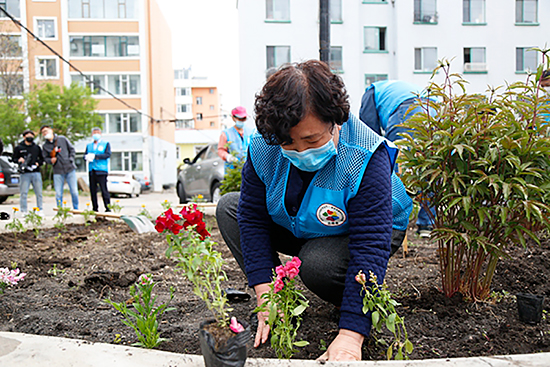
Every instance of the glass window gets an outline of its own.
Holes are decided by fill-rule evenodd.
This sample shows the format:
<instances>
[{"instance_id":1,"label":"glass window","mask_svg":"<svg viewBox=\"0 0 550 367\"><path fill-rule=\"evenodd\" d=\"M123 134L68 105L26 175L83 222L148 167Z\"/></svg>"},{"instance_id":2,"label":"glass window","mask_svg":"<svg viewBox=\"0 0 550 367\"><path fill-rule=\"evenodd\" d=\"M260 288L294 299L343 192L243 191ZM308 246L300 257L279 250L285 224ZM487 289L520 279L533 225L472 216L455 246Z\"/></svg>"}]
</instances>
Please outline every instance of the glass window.
<instances>
[{"instance_id":1,"label":"glass window","mask_svg":"<svg viewBox=\"0 0 550 367\"><path fill-rule=\"evenodd\" d=\"M202 105L202 97L196 97L196 104L198 105Z\"/></svg>"},{"instance_id":2,"label":"glass window","mask_svg":"<svg viewBox=\"0 0 550 367\"><path fill-rule=\"evenodd\" d=\"M55 20L53 19L38 19L36 24L37 28L36 30L38 37L42 38L43 39L55 39L56 37Z\"/></svg>"},{"instance_id":3,"label":"glass window","mask_svg":"<svg viewBox=\"0 0 550 367\"><path fill-rule=\"evenodd\" d=\"M330 0L330 18L331 22L341 22L343 21L342 14L342 0Z\"/></svg>"},{"instance_id":4,"label":"glass window","mask_svg":"<svg viewBox=\"0 0 550 367\"><path fill-rule=\"evenodd\" d=\"M79 74L77 75L72 75L71 78L72 82L76 83L82 86L88 86L91 90L94 95L103 95L107 93L103 90L106 89L105 77L107 76L103 75L88 75L88 79Z\"/></svg>"},{"instance_id":5,"label":"glass window","mask_svg":"<svg viewBox=\"0 0 550 367\"><path fill-rule=\"evenodd\" d=\"M463 23L485 23L485 0L463 0Z\"/></svg>"},{"instance_id":6,"label":"glass window","mask_svg":"<svg viewBox=\"0 0 550 367\"><path fill-rule=\"evenodd\" d=\"M203 114L201 113L197 113L196 118L197 121L201 121L203 118Z\"/></svg>"},{"instance_id":7,"label":"glass window","mask_svg":"<svg viewBox=\"0 0 550 367\"><path fill-rule=\"evenodd\" d=\"M267 58L267 69L274 67L275 68L279 67L279 66L290 62L290 46L266 46Z\"/></svg>"},{"instance_id":8,"label":"glass window","mask_svg":"<svg viewBox=\"0 0 550 367\"><path fill-rule=\"evenodd\" d=\"M138 17L138 13L137 9L138 5L137 0L68 0L69 18L84 18L107 19L135 19Z\"/></svg>"},{"instance_id":9,"label":"glass window","mask_svg":"<svg viewBox=\"0 0 550 367\"><path fill-rule=\"evenodd\" d=\"M139 56L139 38L135 36L70 36L70 42L71 56L105 57L116 57Z\"/></svg>"},{"instance_id":10,"label":"glass window","mask_svg":"<svg viewBox=\"0 0 550 367\"><path fill-rule=\"evenodd\" d=\"M143 168L143 159L142 152L112 152L110 162L111 167L110 167L112 171L141 171Z\"/></svg>"},{"instance_id":11,"label":"glass window","mask_svg":"<svg viewBox=\"0 0 550 367\"><path fill-rule=\"evenodd\" d=\"M432 72L437 65L437 47L425 47L423 48L415 48L415 62L414 71L425 71Z\"/></svg>"},{"instance_id":12,"label":"glass window","mask_svg":"<svg viewBox=\"0 0 550 367\"><path fill-rule=\"evenodd\" d=\"M57 62L57 58L37 58L37 78L43 78L41 79L52 78L58 78Z\"/></svg>"},{"instance_id":13,"label":"glass window","mask_svg":"<svg viewBox=\"0 0 550 367\"><path fill-rule=\"evenodd\" d=\"M212 87L210 90L209 88L209 93L212 94L214 94L215 91Z\"/></svg>"},{"instance_id":14,"label":"glass window","mask_svg":"<svg viewBox=\"0 0 550 367\"><path fill-rule=\"evenodd\" d=\"M290 21L290 5L289 0L266 0L266 19L271 20Z\"/></svg>"},{"instance_id":15,"label":"glass window","mask_svg":"<svg viewBox=\"0 0 550 367\"><path fill-rule=\"evenodd\" d=\"M520 48L516 48L516 72L527 72L536 71L538 64L538 52L533 50L532 51L532 47L524 47Z\"/></svg>"},{"instance_id":16,"label":"glass window","mask_svg":"<svg viewBox=\"0 0 550 367\"><path fill-rule=\"evenodd\" d=\"M516 0L516 23L538 23L538 0Z\"/></svg>"},{"instance_id":17,"label":"glass window","mask_svg":"<svg viewBox=\"0 0 550 367\"><path fill-rule=\"evenodd\" d=\"M8 77L1 78L0 83L0 96L19 96L23 94L24 88L23 79L23 75L10 73Z\"/></svg>"},{"instance_id":18,"label":"glass window","mask_svg":"<svg viewBox=\"0 0 550 367\"><path fill-rule=\"evenodd\" d=\"M425 23L437 23L436 0L414 0L414 22Z\"/></svg>"},{"instance_id":19,"label":"glass window","mask_svg":"<svg viewBox=\"0 0 550 367\"><path fill-rule=\"evenodd\" d=\"M364 51L386 51L386 27L364 27Z\"/></svg>"},{"instance_id":20,"label":"glass window","mask_svg":"<svg viewBox=\"0 0 550 367\"><path fill-rule=\"evenodd\" d=\"M14 17L16 18L20 18L20 0L0 0L0 7L4 9ZM6 15L2 12L0 12L0 18L7 18Z\"/></svg>"},{"instance_id":21,"label":"glass window","mask_svg":"<svg viewBox=\"0 0 550 367\"><path fill-rule=\"evenodd\" d=\"M485 57L486 53L486 49L483 47L477 47L473 48L464 48L464 71L467 72L486 71L486 59Z\"/></svg>"},{"instance_id":22,"label":"glass window","mask_svg":"<svg viewBox=\"0 0 550 367\"><path fill-rule=\"evenodd\" d=\"M139 114L135 113L113 113L107 115L109 123L108 133L133 133L141 131L140 123Z\"/></svg>"},{"instance_id":23,"label":"glass window","mask_svg":"<svg viewBox=\"0 0 550 367\"><path fill-rule=\"evenodd\" d=\"M125 75L108 75L108 84L107 89L112 93L119 95L140 95L140 75Z\"/></svg>"},{"instance_id":24,"label":"glass window","mask_svg":"<svg viewBox=\"0 0 550 367\"><path fill-rule=\"evenodd\" d=\"M191 110L190 105L186 104L178 104L177 107L177 111L178 113L182 113L191 112Z\"/></svg>"},{"instance_id":25,"label":"glass window","mask_svg":"<svg viewBox=\"0 0 550 367\"><path fill-rule=\"evenodd\" d=\"M21 36L17 35L12 35L0 34L0 57L4 57L8 58L13 57L18 57L22 56Z\"/></svg>"},{"instance_id":26,"label":"glass window","mask_svg":"<svg viewBox=\"0 0 550 367\"><path fill-rule=\"evenodd\" d=\"M366 74L365 77L365 88L371 85L372 83L380 81L387 80L388 79L388 75L384 74Z\"/></svg>"},{"instance_id":27,"label":"glass window","mask_svg":"<svg viewBox=\"0 0 550 367\"><path fill-rule=\"evenodd\" d=\"M176 89L176 95L179 96L185 96L190 94L190 88L186 88L178 87Z\"/></svg>"},{"instance_id":28,"label":"glass window","mask_svg":"<svg viewBox=\"0 0 550 367\"><path fill-rule=\"evenodd\" d=\"M342 51L342 47L340 46L333 46L331 47L330 48L330 67L333 72L340 72L343 70Z\"/></svg>"},{"instance_id":29,"label":"glass window","mask_svg":"<svg viewBox=\"0 0 550 367\"><path fill-rule=\"evenodd\" d=\"M210 105L210 110L213 111L214 111L215 107L214 105Z\"/></svg>"},{"instance_id":30,"label":"glass window","mask_svg":"<svg viewBox=\"0 0 550 367\"><path fill-rule=\"evenodd\" d=\"M175 125L176 123L176 128L180 129L187 128L194 128L194 120L190 119L192 120L176 120Z\"/></svg>"}]
</instances>

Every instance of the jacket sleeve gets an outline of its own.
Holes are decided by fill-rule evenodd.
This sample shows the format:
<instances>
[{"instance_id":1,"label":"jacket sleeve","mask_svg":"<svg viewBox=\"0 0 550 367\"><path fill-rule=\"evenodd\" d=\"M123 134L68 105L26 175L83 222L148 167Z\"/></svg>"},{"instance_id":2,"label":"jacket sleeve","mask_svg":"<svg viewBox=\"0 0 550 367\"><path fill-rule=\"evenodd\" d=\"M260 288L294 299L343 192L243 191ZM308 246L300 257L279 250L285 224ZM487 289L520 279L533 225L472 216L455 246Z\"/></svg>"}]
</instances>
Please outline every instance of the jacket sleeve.
<instances>
[{"instance_id":1,"label":"jacket sleeve","mask_svg":"<svg viewBox=\"0 0 550 367\"><path fill-rule=\"evenodd\" d=\"M74 162L76 154L75 148L74 147L69 140L65 137L64 136L64 140L66 144L66 145L69 155L69 159L73 161Z\"/></svg>"},{"instance_id":2,"label":"jacket sleeve","mask_svg":"<svg viewBox=\"0 0 550 367\"><path fill-rule=\"evenodd\" d=\"M51 159L51 155L50 157L51 150L48 149L47 143L44 143L42 147L42 156L44 160L46 163L51 165L52 164ZM52 147L53 149L53 144Z\"/></svg>"},{"instance_id":3,"label":"jacket sleeve","mask_svg":"<svg viewBox=\"0 0 550 367\"><path fill-rule=\"evenodd\" d=\"M37 160L38 165L40 166L44 165L44 159L42 150L40 146L38 145L36 145L37 149L38 149Z\"/></svg>"},{"instance_id":4,"label":"jacket sleeve","mask_svg":"<svg viewBox=\"0 0 550 367\"><path fill-rule=\"evenodd\" d=\"M372 156L365 171L358 193L348 204L348 212L350 223L349 247L350 259L346 275L344 292L341 309L340 328L355 331L368 337L371 326L371 316L362 312L362 305L361 287L355 280L355 275L361 270L368 276L370 270L376 274L379 282L383 282L389 258L393 218L392 211L391 166L387 150L382 144Z\"/></svg>"},{"instance_id":5,"label":"jacket sleeve","mask_svg":"<svg viewBox=\"0 0 550 367\"><path fill-rule=\"evenodd\" d=\"M111 154L111 149L110 144L108 141L104 152L105 153L97 154L95 155L95 159L106 159L110 158Z\"/></svg>"},{"instance_id":6,"label":"jacket sleeve","mask_svg":"<svg viewBox=\"0 0 550 367\"><path fill-rule=\"evenodd\" d=\"M17 146L15 146L13 153L13 160L16 164L17 162L20 157L20 148L17 144Z\"/></svg>"},{"instance_id":7,"label":"jacket sleeve","mask_svg":"<svg viewBox=\"0 0 550 367\"><path fill-rule=\"evenodd\" d=\"M245 162L242 172L242 178L241 191L237 214L240 233L241 245L249 286L271 282L272 274L272 269L274 268L273 253L270 236L271 218L267 210L266 201L266 190L265 185L258 176L250 159Z\"/></svg>"},{"instance_id":8,"label":"jacket sleeve","mask_svg":"<svg viewBox=\"0 0 550 367\"><path fill-rule=\"evenodd\" d=\"M218 149L217 151L220 158L225 161L227 160L227 156L229 155L228 150L226 147L227 141L227 137L225 132L221 132L218 144Z\"/></svg>"}]
</instances>

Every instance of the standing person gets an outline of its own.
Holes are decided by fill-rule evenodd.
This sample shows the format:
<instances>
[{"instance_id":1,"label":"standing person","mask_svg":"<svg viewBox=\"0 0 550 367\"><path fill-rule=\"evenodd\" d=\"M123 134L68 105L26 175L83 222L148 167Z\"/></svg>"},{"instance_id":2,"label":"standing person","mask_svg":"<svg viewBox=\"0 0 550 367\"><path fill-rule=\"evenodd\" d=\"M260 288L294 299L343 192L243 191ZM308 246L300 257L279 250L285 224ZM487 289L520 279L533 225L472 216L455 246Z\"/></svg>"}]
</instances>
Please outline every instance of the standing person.
<instances>
[{"instance_id":1,"label":"standing person","mask_svg":"<svg viewBox=\"0 0 550 367\"><path fill-rule=\"evenodd\" d=\"M245 124L248 116L245 108L241 106L237 106L231 112L232 118L235 123L232 127L225 129L220 136L218 147L218 156L225 161L226 170L230 167L232 163L237 161L242 160L246 157L247 149L251 133L249 129Z\"/></svg>"},{"instance_id":2,"label":"standing person","mask_svg":"<svg viewBox=\"0 0 550 367\"><path fill-rule=\"evenodd\" d=\"M93 211L97 212L99 210L97 198L97 185L99 184L104 205L106 212L110 212L110 196L107 187L108 166L111 153L110 143L101 139L101 129L97 127L92 130L92 135L93 141L86 146L85 155L85 159L88 163L89 175L90 191Z\"/></svg>"},{"instance_id":3,"label":"standing person","mask_svg":"<svg viewBox=\"0 0 550 367\"><path fill-rule=\"evenodd\" d=\"M42 125L40 132L45 140L42 149L43 158L46 163L53 165L53 177L56 200L57 207L62 207L63 201L63 192L65 181L68 185L71 194L73 210L78 210L79 204L75 159L75 150L73 146L65 136L54 134L52 127L49 125Z\"/></svg>"},{"instance_id":4,"label":"standing person","mask_svg":"<svg viewBox=\"0 0 550 367\"><path fill-rule=\"evenodd\" d=\"M386 138L392 142L401 138L399 133L406 133L412 136L413 132L400 125L416 113L422 111L422 107L418 105L410 107L415 104L418 97L422 95L422 88L407 82L395 80L391 81L387 80L373 83L367 88L363 96L359 116L359 118L377 134ZM433 227L433 221L427 211L422 207L419 211L417 221L417 232L420 237L429 237ZM436 212L431 207L432 217Z\"/></svg>"},{"instance_id":5,"label":"standing person","mask_svg":"<svg viewBox=\"0 0 550 367\"><path fill-rule=\"evenodd\" d=\"M299 275L305 286L322 299L340 308L339 333L319 360L361 360L361 346L371 327L371 316L362 312L361 286L353 279L359 270L372 271L383 281L392 248L400 246L404 238L412 203L399 179L392 171L397 153L396 146L377 135L350 113L349 99L341 78L331 72L325 63L311 60L306 62L284 66L269 78L255 101L256 124L258 132L251 137L248 157L243 167L241 193L228 193L222 197L217 206L216 216L222 236L256 293L258 306L264 302L262 295L270 290L273 270L280 262L277 252L299 257L302 262ZM265 313L258 313L258 325L254 346L267 342L269 331Z\"/></svg>"},{"instance_id":6,"label":"standing person","mask_svg":"<svg viewBox=\"0 0 550 367\"><path fill-rule=\"evenodd\" d=\"M41 213L43 209L42 186L43 186L40 166L44 163L41 149L38 145L34 143L35 133L31 130L25 130L22 135L24 139L14 148L13 157L14 161L19 164L20 178L20 208L22 213L28 213L27 202L28 193L31 183L36 196L36 205Z\"/></svg>"}]
</instances>

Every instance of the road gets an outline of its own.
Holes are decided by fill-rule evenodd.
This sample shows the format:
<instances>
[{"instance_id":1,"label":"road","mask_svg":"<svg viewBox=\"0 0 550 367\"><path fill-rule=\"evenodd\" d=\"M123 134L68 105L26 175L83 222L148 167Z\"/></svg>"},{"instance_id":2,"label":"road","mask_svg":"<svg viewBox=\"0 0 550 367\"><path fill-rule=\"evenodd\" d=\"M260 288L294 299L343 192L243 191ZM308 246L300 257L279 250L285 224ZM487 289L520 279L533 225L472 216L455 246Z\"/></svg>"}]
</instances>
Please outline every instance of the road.
<instances>
[{"instance_id":1,"label":"road","mask_svg":"<svg viewBox=\"0 0 550 367\"><path fill-rule=\"evenodd\" d=\"M120 214L129 215L137 215L142 209L143 204L155 219L163 210L161 204L166 200L172 203L172 207L180 203L174 189L161 192L146 192L135 198L119 197L112 197L111 202L118 200L118 204L123 207ZM43 227L49 227L54 225L53 217L56 213L53 209L55 206L55 199L53 191L45 191L43 199L43 211L45 218ZM13 207L19 208L19 197L9 197L7 201L0 205L0 211L13 214ZM85 210L87 202L91 204L89 193L81 193L79 194L80 210ZM83 223L84 221L81 215L75 215L67 220L67 223ZM28 208L30 209L36 205L36 199L34 195L30 193L28 200ZM63 197L69 207L71 205L71 198L69 192L65 192ZM100 195L98 195L99 207L99 212L104 212L103 203ZM206 214L213 215L216 209L210 207L205 209ZM5 231L5 224L7 221L0 222L0 232ZM23 216L18 212L17 216L20 220Z\"/></svg>"}]
</instances>

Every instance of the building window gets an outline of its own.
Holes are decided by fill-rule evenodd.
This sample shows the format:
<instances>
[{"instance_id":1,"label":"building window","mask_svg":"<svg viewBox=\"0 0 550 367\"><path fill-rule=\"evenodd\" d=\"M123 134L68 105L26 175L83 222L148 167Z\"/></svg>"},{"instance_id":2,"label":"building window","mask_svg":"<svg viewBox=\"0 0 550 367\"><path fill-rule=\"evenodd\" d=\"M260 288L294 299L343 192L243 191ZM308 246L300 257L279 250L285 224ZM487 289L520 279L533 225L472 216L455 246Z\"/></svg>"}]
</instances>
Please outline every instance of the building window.
<instances>
[{"instance_id":1,"label":"building window","mask_svg":"<svg viewBox=\"0 0 550 367\"><path fill-rule=\"evenodd\" d=\"M186 88L178 87L176 89L176 95L179 96L185 96L190 95L190 88Z\"/></svg>"},{"instance_id":2,"label":"building window","mask_svg":"<svg viewBox=\"0 0 550 367\"><path fill-rule=\"evenodd\" d=\"M0 58L8 58L21 57L22 55L21 36L17 35L12 35L0 34Z\"/></svg>"},{"instance_id":3,"label":"building window","mask_svg":"<svg viewBox=\"0 0 550 367\"><path fill-rule=\"evenodd\" d=\"M209 91L210 94L214 94L215 90L216 89L210 88Z\"/></svg>"},{"instance_id":4,"label":"building window","mask_svg":"<svg viewBox=\"0 0 550 367\"><path fill-rule=\"evenodd\" d=\"M192 120L176 120L175 125L176 128L179 129L183 129L185 128L190 129L194 128L194 120L190 119Z\"/></svg>"},{"instance_id":5,"label":"building window","mask_svg":"<svg viewBox=\"0 0 550 367\"><path fill-rule=\"evenodd\" d=\"M58 61L57 57L36 57L36 63L37 67L36 74L37 79L57 79L59 76Z\"/></svg>"},{"instance_id":6,"label":"building window","mask_svg":"<svg viewBox=\"0 0 550 367\"><path fill-rule=\"evenodd\" d=\"M485 23L485 0L463 0L463 23Z\"/></svg>"},{"instance_id":7,"label":"building window","mask_svg":"<svg viewBox=\"0 0 550 367\"><path fill-rule=\"evenodd\" d=\"M93 95L102 95L106 94L105 90L107 89L105 80L107 76L103 75L88 75L88 79L79 74L77 75L72 75L71 78L72 83L78 84L84 87L88 86L91 90Z\"/></svg>"},{"instance_id":8,"label":"building window","mask_svg":"<svg viewBox=\"0 0 550 367\"><path fill-rule=\"evenodd\" d=\"M380 81L387 80L388 79L388 75L384 74L366 74L365 77L365 88L371 85L372 83Z\"/></svg>"},{"instance_id":9,"label":"building window","mask_svg":"<svg viewBox=\"0 0 550 367\"><path fill-rule=\"evenodd\" d=\"M210 127L215 127L215 122L213 121L210 122Z\"/></svg>"},{"instance_id":10,"label":"building window","mask_svg":"<svg viewBox=\"0 0 550 367\"><path fill-rule=\"evenodd\" d=\"M528 23L532 24L538 22L538 0L516 0L516 23Z\"/></svg>"},{"instance_id":11,"label":"building window","mask_svg":"<svg viewBox=\"0 0 550 367\"><path fill-rule=\"evenodd\" d=\"M415 48L415 60L414 70L418 72L418 71L423 72L432 72L435 68L437 64L437 47L425 47L423 48Z\"/></svg>"},{"instance_id":12,"label":"building window","mask_svg":"<svg viewBox=\"0 0 550 367\"><path fill-rule=\"evenodd\" d=\"M330 67L333 72L342 72L343 70L342 47L340 46L334 46L330 47Z\"/></svg>"},{"instance_id":13,"label":"building window","mask_svg":"<svg viewBox=\"0 0 550 367\"><path fill-rule=\"evenodd\" d=\"M538 62L538 52L533 50L531 47L524 47L522 48L516 48L516 72L531 72L537 70Z\"/></svg>"},{"instance_id":14,"label":"building window","mask_svg":"<svg viewBox=\"0 0 550 367\"><path fill-rule=\"evenodd\" d=\"M419 23L437 23L436 0L414 0L414 22Z\"/></svg>"},{"instance_id":15,"label":"building window","mask_svg":"<svg viewBox=\"0 0 550 367\"><path fill-rule=\"evenodd\" d=\"M386 51L386 27L364 27L364 51L370 52L375 51Z\"/></svg>"},{"instance_id":16,"label":"building window","mask_svg":"<svg viewBox=\"0 0 550 367\"><path fill-rule=\"evenodd\" d=\"M215 107L214 105L210 105L210 110L213 111L214 111Z\"/></svg>"},{"instance_id":17,"label":"building window","mask_svg":"<svg viewBox=\"0 0 550 367\"><path fill-rule=\"evenodd\" d=\"M343 21L342 12L342 0L330 0L330 18L331 22L337 23L341 23Z\"/></svg>"},{"instance_id":18,"label":"building window","mask_svg":"<svg viewBox=\"0 0 550 367\"><path fill-rule=\"evenodd\" d=\"M177 112L180 113L184 113L191 112L191 106L188 104L177 104Z\"/></svg>"},{"instance_id":19,"label":"building window","mask_svg":"<svg viewBox=\"0 0 550 367\"><path fill-rule=\"evenodd\" d=\"M486 57L486 49L483 47L477 47L473 48L464 48L464 72L487 72Z\"/></svg>"},{"instance_id":20,"label":"building window","mask_svg":"<svg viewBox=\"0 0 550 367\"><path fill-rule=\"evenodd\" d=\"M290 62L290 46L266 46L267 58L267 69L272 68L278 68L279 66Z\"/></svg>"},{"instance_id":21,"label":"building window","mask_svg":"<svg viewBox=\"0 0 550 367\"><path fill-rule=\"evenodd\" d=\"M105 115L106 124L108 124L108 133L135 133L141 131L141 125L140 121L139 114L135 113L110 113Z\"/></svg>"},{"instance_id":22,"label":"building window","mask_svg":"<svg viewBox=\"0 0 550 367\"><path fill-rule=\"evenodd\" d=\"M4 9L15 18L20 18L20 0L0 0L0 7ZM7 17L4 13L0 11L0 18L7 18Z\"/></svg>"},{"instance_id":23,"label":"building window","mask_svg":"<svg viewBox=\"0 0 550 367\"><path fill-rule=\"evenodd\" d=\"M196 104L198 105L202 105L202 97L198 96L200 97L196 97Z\"/></svg>"},{"instance_id":24,"label":"building window","mask_svg":"<svg viewBox=\"0 0 550 367\"><path fill-rule=\"evenodd\" d=\"M181 150L180 146L176 146L176 159L179 160L180 158Z\"/></svg>"},{"instance_id":25,"label":"building window","mask_svg":"<svg viewBox=\"0 0 550 367\"><path fill-rule=\"evenodd\" d=\"M143 161L142 152L112 152L110 159L110 171L143 171Z\"/></svg>"},{"instance_id":26,"label":"building window","mask_svg":"<svg viewBox=\"0 0 550 367\"><path fill-rule=\"evenodd\" d=\"M266 0L266 20L283 21L290 21L290 5L289 0Z\"/></svg>"},{"instance_id":27,"label":"building window","mask_svg":"<svg viewBox=\"0 0 550 367\"><path fill-rule=\"evenodd\" d=\"M185 79L189 79L190 69L183 69L179 70L175 70L174 73L174 79L178 80Z\"/></svg>"},{"instance_id":28,"label":"building window","mask_svg":"<svg viewBox=\"0 0 550 367\"><path fill-rule=\"evenodd\" d=\"M10 73L8 77L3 79L0 85L0 96L6 96L10 97L15 96L19 96L23 95L24 89L24 80L22 74L18 74Z\"/></svg>"},{"instance_id":29,"label":"building window","mask_svg":"<svg viewBox=\"0 0 550 367\"><path fill-rule=\"evenodd\" d=\"M141 87L140 79L140 75L129 75L126 74L122 75L107 75L108 83L108 90L112 93L119 95L140 95L140 85Z\"/></svg>"},{"instance_id":30,"label":"building window","mask_svg":"<svg viewBox=\"0 0 550 367\"><path fill-rule=\"evenodd\" d=\"M202 121L203 117L203 114L201 113L197 113L196 116L196 120L198 121Z\"/></svg>"},{"instance_id":31,"label":"building window","mask_svg":"<svg viewBox=\"0 0 550 367\"><path fill-rule=\"evenodd\" d=\"M138 0L68 0L69 18L78 19L83 18L106 19L138 19Z\"/></svg>"},{"instance_id":32,"label":"building window","mask_svg":"<svg viewBox=\"0 0 550 367\"><path fill-rule=\"evenodd\" d=\"M57 39L56 28L56 23L55 19L36 19L35 29L37 33L38 37L44 40L53 40Z\"/></svg>"},{"instance_id":33,"label":"building window","mask_svg":"<svg viewBox=\"0 0 550 367\"><path fill-rule=\"evenodd\" d=\"M134 57L139 56L140 52L138 36L70 36L70 56L81 57Z\"/></svg>"}]
</instances>

